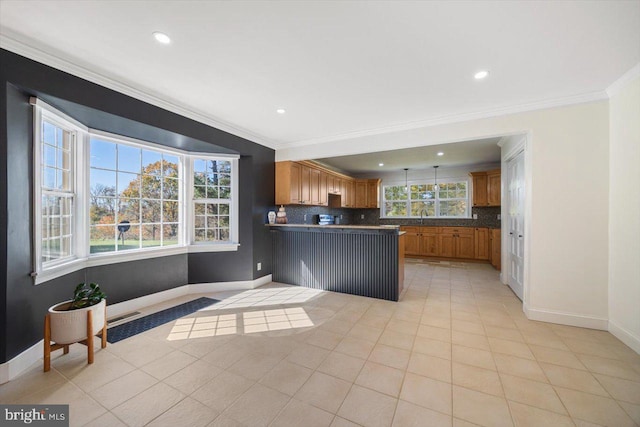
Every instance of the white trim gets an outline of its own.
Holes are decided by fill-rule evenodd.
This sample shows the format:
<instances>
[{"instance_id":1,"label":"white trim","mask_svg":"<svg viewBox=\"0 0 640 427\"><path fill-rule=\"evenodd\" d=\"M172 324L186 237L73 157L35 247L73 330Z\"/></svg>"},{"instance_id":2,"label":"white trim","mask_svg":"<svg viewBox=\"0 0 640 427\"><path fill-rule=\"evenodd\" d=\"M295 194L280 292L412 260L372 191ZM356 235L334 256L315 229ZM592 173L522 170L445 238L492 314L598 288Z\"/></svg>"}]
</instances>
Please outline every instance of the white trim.
<instances>
[{"instance_id":1,"label":"white trim","mask_svg":"<svg viewBox=\"0 0 640 427\"><path fill-rule=\"evenodd\" d=\"M256 143L274 149L279 143L245 129L204 113L196 111L175 101L164 99L162 95L145 92L130 85L119 81L115 78L108 76L103 72L99 72L76 64L77 59L65 58L61 54L56 55L49 53L53 50L48 46L44 46L32 40L28 42L18 40L19 36L15 34L7 35L11 31L3 28L3 34L0 34L0 47L20 55L94 83L182 116L191 119Z\"/></svg>"},{"instance_id":2,"label":"white trim","mask_svg":"<svg viewBox=\"0 0 640 427\"><path fill-rule=\"evenodd\" d=\"M52 119L58 121L63 120L69 122L64 124L64 126L74 127L74 126L86 132L90 131L87 126L68 115L64 113L40 99L36 97L30 97L30 105L39 107L43 110L54 115Z\"/></svg>"},{"instance_id":3,"label":"white trim","mask_svg":"<svg viewBox=\"0 0 640 427\"><path fill-rule=\"evenodd\" d=\"M192 244L187 247L187 252L190 253L217 252L222 252L237 251L240 244L234 243L227 243L223 244Z\"/></svg>"},{"instance_id":4,"label":"white trim","mask_svg":"<svg viewBox=\"0 0 640 427\"><path fill-rule=\"evenodd\" d=\"M625 344L635 351L635 352L640 354L640 337L636 336L631 332L620 326L613 321L609 320L609 332L619 339Z\"/></svg>"},{"instance_id":5,"label":"white trim","mask_svg":"<svg viewBox=\"0 0 640 427\"><path fill-rule=\"evenodd\" d=\"M574 313L540 309L531 308L524 304L524 311L528 319L558 324L601 330L608 330L609 326L609 322L607 318L605 318L590 316Z\"/></svg>"},{"instance_id":6,"label":"white trim","mask_svg":"<svg viewBox=\"0 0 640 427\"><path fill-rule=\"evenodd\" d=\"M210 293L226 291L255 289L268 283L272 282L272 275L267 275L254 280L211 283L205 283L185 285L175 288L163 291L107 306L108 313L108 317L114 317L167 301L176 298L186 295L204 293ZM43 357L43 341L41 340L9 361L0 365L0 384L3 384L16 378L23 372Z\"/></svg>"},{"instance_id":7,"label":"white trim","mask_svg":"<svg viewBox=\"0 0 640 427\"><path fill-rule=\"evenodd\" d=\"M356 131L325 137L315 138L288 143L282 143L276 147L280 149L319 144L378 135L448 124L452 124L520 113L586 103L608 99L607 92L599 91L552 99L503 107L493 108L477 112L456 114L429 119L405 123L361 131Z\"/></svg>"},{"instance_id":8,"label":"white trim","mask_svg":"<svg viewBox=\"0 0 640 427\"><path fill-rule=\"evenodd\" d=\"M638 63L628 71L619 78L606 89L606 92L610 98L614 96L621 90L629 83L640 75L640 63Z\"/></svg>"}]
</instances>

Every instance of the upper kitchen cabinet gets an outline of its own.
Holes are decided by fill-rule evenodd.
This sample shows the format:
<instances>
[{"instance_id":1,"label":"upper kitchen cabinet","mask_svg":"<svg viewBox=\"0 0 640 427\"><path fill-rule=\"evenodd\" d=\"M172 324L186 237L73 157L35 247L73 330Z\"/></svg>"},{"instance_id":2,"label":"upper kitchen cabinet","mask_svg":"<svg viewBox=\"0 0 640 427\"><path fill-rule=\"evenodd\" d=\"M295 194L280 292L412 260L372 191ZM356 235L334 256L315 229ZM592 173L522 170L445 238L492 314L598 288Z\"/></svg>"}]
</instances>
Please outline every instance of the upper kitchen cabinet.
<instances>
[{"instance_id":1,"label":"upper kitchen cabinet","mask_svg":"<svg viewBox=\"0 0 640 427\"><path fill-rule=\"evenodd\" d=\"M501 206L501 170L499 169L481 172L474 172L470 173L473 183L473 206L476 207L497 206Z\"/></svg>"},{"instance_id":2,"label":"upper kitchen cabinet","mask_svg":"<svg viewBox=\"0 0 640 427\"><path fill-rule=\"evenodd\" d=\"M275 163L276 175L275 203L278 205L299 204L302 202L301 189L301 165L297 163L289 161Z\"/></svg>"},{"instance_id":3,"label":"upper kitchen cabinet","mask_svg":"<svg viewBox=\"0 0 640 427\"><path fill-rule=\"evenodd\" d=\"M355 185L355 208L379 208L379 190L381 179L362 179L360 180L356 180Z\"/></svg>"}]
</instances>

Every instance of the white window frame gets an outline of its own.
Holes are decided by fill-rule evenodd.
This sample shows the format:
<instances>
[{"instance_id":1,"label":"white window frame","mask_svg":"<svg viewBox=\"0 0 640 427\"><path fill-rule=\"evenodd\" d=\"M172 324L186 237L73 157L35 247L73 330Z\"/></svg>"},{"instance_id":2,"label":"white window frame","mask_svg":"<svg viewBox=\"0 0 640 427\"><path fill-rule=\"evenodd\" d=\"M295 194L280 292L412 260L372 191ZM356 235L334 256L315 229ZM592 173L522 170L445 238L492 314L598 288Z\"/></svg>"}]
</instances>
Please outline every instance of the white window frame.
<instances>
[{"instance_id":1,"label":"white window frame","mask_svg":"<svg viewBox=\"0 0 640 427\"><path fill-rule=\"evenodd\" d=\"M439 216L440 212L440 201L453 200L462 200L460 199L439 199L439 191L438 191L434 200L435 210L435 215L422 218L435 219L469 219L473 216L471 215L470 196L470 184L468 179L462 178L450 178L438 183L439 187L441 184L462 183L466 183L466 210L464 216ZM407 207L407 213L411 213L411 201L409 193L406 200L387 200L385 196L387 187L401 187L405 185L405 182L394 182L383 185L381 198L380 217L386 219L419 219L420 215L392 216L386 215L385 204L387 202L397 202L395 203L405 202ZM415 181L413 182L408 182L409 189L413 185L432 185L434 182L422 181Z\"/></svg>"},{"instance_id":2,"label":"white window frame","mask_svg":"<svg viewBox=\"0 0 640 427\"><path fill-rule=\"evenodd\" d=\"M85 209L83 200L85 167L84 156L85 138L87 127L39 99L31 98L30 102L34 107L33 158L33 236L34 240L33 249L33 274L37 281L50 280L50 272L73 269L86 255L86 249L83 244L85 239L84 232L86 222ZM71 225L72 245L71 255L61 259L44 263L42 259L42 195L43 195L41 166L42 158L41 144L42 140L42 127L45 120L72 133L73 139L71 150L71 156L73 192L73 216Z\"/></svg>"},{"instance_id":3,"label":"white window frame","mask_svg":"<svg viewBox=\"0 0 640 427\"><path fill-rule=\"evenodd\" d=\"M40 284L87 267L194 252L237 251L239 246L239 155L191 152L89 128L39 99L31 98L31 103L34 107L33 168L33 269L31 274L35 285ZM90 137L105 139L115 143L149 149L177 156L180 160L179 171L179 228L177 245L142 248L111 252L90 254L89 216L90 200ZM72 231L73 237L72 248L74 255L43 265L41 258L42 232L42 207L41 158L42 123L44 118L48 121L74 133L75 141L72 154L74 167L73 182L75 187ZM220 159L231 160L231 198L229 218L230 242L194 242L193 177L193 159Z\"/></svg>"},{"instance_id":4,"label":"white window frame","mask_svg":"<svg viewBox=\"0 0 640 427\"><path fill-rule=\"evenodd\" d=\"M187 183L187 198L189 206L188 209L189 213L187 223L189 239L189 252L202 252L233 251L238 249L239 243L239 229L238 225L239 217L239 189L238 174L239 156L235 155L204 153L190 153L187 171L188 176ZM195 242L195 206L196 200L194 197L194 162L197 160L227 160L231 162L231 201L229 204L229 241L221 242L215 242L211 241L203 242ZM215 203L215 199L197 199L198 201Z\"/></svg>"},{"instance_id":5,"label":"white window frame","mask_svg":"<svg viewBox=\"0 0 640 427\"><path fill-rule=\"evenodd\" d=\"M173 149L156 144L106 132L91 129L89 132L89 137L87 141L87 150L90 156L90 140L95 137L116 144L151 150L172 155L178 157L179 161L178 169L179 189L178 203L179 207L178 221L179 225L178 230L178 243L175 245L150 247L89 254L90 258L99 258L114 257L120 255L129 259L130 254L141 252L165 252L174 248L185 246L184 229L185 208L184 201L184 166L189 156L185 154L182 150ZM90 161L87 165L87 183L90 183ZM90 207L90 198L86 198L87 212ZM87 240L86 244L90 252L90 241ZM87 185L87 190L90 191L90 185ZM90 237L89 231L86 236Z\"/></svg>"}]
</instances>

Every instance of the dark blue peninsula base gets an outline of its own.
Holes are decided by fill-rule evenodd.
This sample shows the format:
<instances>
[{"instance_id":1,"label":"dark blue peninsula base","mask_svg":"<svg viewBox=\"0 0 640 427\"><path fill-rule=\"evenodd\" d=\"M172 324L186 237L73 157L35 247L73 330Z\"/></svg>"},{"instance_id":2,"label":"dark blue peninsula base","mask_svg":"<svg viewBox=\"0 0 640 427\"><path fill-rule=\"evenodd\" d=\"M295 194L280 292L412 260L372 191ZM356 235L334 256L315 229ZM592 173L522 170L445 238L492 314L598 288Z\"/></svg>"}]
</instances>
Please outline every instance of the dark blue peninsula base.
<instances>
[{"instance_id":1,"label":"dark blue peninsula base","mask_svg":"<svg viewBox=\"0 0 640 427\"><path fill-rule=\"evenodd\" d=\"M327 226L296 225L270 225L273 248L273 281L312 288L394 301L398 301L404 279L404 236L397 226Z\"/></svg>"}]
</instances>

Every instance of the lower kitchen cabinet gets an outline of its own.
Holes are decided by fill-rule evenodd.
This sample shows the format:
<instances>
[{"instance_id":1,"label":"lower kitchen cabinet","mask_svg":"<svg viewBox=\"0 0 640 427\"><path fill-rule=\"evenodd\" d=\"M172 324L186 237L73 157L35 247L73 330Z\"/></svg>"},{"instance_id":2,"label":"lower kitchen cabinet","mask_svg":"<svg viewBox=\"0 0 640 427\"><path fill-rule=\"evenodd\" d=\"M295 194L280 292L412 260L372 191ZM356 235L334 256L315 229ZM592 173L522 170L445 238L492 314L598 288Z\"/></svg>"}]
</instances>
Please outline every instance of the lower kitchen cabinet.
<instances>
[{"instance_id":1,"label":"lower kitchen cabinet","mask_svg":"<svg viewBox=\"0 0 640 427\"><path fill-rule=\"evenodd\" d=\"M472 259L475 257L474 233L474 229L469 227L439 227L440 256L446 257Z\"/></svg>"},{"instance_id":2,"label":"lower kitchen cabinet","mask_svg":"<svg viewBox=\"0 0 640 427\"><path fill-rule=\"evenodd\" d=\"M474 229L474 243L475 247L474 256L475 259L484 260L489 260L490 256L489 233L489 228L481 228L479 227Z\"/></svg>"},{"instance_id":3,"label":"lower kitchen cabinet","mask_svg":"<svg viewBox=\"0 0 640 427\"><path fill-rule=\"evenodd\" d=\"M501 270L501 229L490 229L490 262L497 270Z\"/></svg>"}]
</instances>

